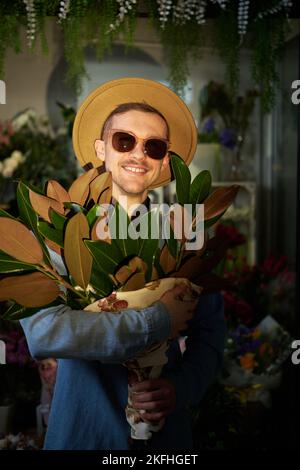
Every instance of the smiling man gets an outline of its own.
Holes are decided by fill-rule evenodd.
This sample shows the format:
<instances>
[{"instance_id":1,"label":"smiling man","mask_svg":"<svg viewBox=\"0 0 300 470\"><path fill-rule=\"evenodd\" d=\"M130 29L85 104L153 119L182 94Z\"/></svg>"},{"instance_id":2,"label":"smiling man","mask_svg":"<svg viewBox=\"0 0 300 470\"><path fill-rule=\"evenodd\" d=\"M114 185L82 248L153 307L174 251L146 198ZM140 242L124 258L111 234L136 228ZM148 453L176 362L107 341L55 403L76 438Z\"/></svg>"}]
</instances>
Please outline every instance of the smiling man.
<instances>
[{"instance_id":1,"label":"smiling man","mask_svg":"<svg viewBox=\"0 0 300 470\"><path fill-rule=\"evenodd\" d=\"M46 449L99 449L122 450L131 448L130 427L124 414L128 398L128 384L132 385L133 406L145 410L144 419L155 421L166 418L163 428L152 436L147 449L193 449L189 407L197 404L220 368L224 344L224 322L221 295L203 295L195 302L181 301L180 296L186 288L179 286L164 294L158 302L138 312L131 309L124 310L118 315L108 312L97 313L72 310L65 306L49 308L21 321L32 353L36 357L59 357L57 378L45 446ZM171 179L168 151L172 150L183 158L187 164L192 160L197 144L197 130L192 115L182 100L164 85L140 78L125 78L104 83L86 98L77 113L73 130L73 145L78 160L85 169L98 168L100 173L104 168L112 173L113 198L121 203L121 196L127 197L127 205L145 203L149 189L168 184ZM137 383L135 377L129 377L123 363L154 344L169 338L174 338L168 351L168 361L161 378ZM180 330L188 336L185 353L181 353L178 340ZM57 258L57 263L63 275L62 261Z\"/></svg>"}]
</instances>

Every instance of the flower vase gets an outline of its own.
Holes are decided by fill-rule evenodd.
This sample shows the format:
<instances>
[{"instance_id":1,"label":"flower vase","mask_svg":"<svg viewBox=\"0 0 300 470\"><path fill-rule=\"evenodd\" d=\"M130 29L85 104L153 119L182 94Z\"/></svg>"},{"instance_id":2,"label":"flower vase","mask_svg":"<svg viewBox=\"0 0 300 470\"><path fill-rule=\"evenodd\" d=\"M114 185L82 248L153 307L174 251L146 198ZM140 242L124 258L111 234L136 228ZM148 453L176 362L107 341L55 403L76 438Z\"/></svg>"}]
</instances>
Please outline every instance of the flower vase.
<instances>
[{"instance_id":1,"label":"flower vase","mask_svg":"<svg viewBox=\"0 0 300 470\"><path fill-rule=\"evenodd\" d=\"M220 181L221 163L221 148L220 144L212 143L199 143L193 160L189 166L189 169L193 179L202 170L208 170L211 174L213 181Z\"/></svg>"},{"instance_id":2,"label":"flower vase","mask_svg":"<svg viewBox=\"0 0 300 470\"><path fill-rule=\"evenodd\" d=\"M118 291L105 298L95 302L84 309L87 311L110 311L118 313L125 308L132 308L136 310L148 307L158 300L168 290L181 283L185 283L189 288L187 293L183 299L189 300L193 297L197 296L201 293L202 289L184 278L164 278L147 283L144 288L133 291ZM152 347L135 358L127 361L123 365L127 367L129 372L134 372L139 382L151 378L159 378L163 367L167 362L166 352L168 348L169 343L166 341L162 343L153 345ZM144 411L133 408L131 398L131 389L128 385L128 402L125 411L127 420L131 427L131 438L138 440L147 440L151 438L152 432L156 432L160 430L164 424L164 419L155 423L144 420L143 415Z\"/></svg>"}]
</instances>

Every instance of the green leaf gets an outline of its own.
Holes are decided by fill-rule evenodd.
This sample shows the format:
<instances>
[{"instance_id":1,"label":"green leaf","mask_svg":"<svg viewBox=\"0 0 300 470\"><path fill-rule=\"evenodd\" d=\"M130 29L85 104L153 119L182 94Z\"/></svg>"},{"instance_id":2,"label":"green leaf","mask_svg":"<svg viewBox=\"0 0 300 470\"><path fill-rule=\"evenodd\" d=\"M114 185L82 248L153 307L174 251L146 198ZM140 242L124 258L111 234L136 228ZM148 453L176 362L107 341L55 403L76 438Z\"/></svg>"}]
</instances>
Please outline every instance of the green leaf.
<instances>
[{"instance_id":1,"label":"green leaf","mask_svg":"<svg viewBox=\"0 0 300 470\"><path fill-rule=\"evenodd\" d=\"M98 269L96 262L94 261L93 263L91 276L90 281L91 286L94 288L99 296L99 299L108 295L113 291L114 286L112 282L108 276Z\"/></svg>"},{"instance_id":2,"label":"green leaf","mask_svg":"<svg viewBox=\"0 0 300 470\"><path fill-rule=\"evenodd\" d=\"M30 230L34 233L38 240L41 246L44 256L45 261L51 266L51 262L48 250L42 237L37 227L38 217L31 205L29 195L29 187L20 181L17 188L17 202L21 219Z\"/></svg>"},{"instance_id":3,"label":"green leaf","mask_svg":"<svg viewBox=\"0 0 300 470\"><path fill-rule=\"evenodd\" d=\"M189 203L190 194L191 176L188 166L185 163L177 154L171 152L171 164L173 172L175 177L176 183L176 190L177 200L179 204L183 205Z\"/></svg>"},{"instance_id":4,"label":"green leaf","mask_svg":"<svg viewBox=\"0 0 300 470\"><path fill-rule=\"evenodd\" d=\"M50 208L49 211L49 215L50 219L53 224L55 228L55 229L63 231L65 223L66 223L67 219L66 217L61 214L57 213L53 208Z\"/></svg>"},{"instance_id":5,"label":"green leaf","mask_svg":"<svg viewBox=\"0 0 300 470\"><path fill-rule=\"evenodd\" d=\"M84 207L79 204L71 202L64 202L64 207L70 209L76 213L82 212L82 213L86 214L87 212L87 211Z\"/></svg>"},{"instance_id":6,"label":"green leaf","mask_svg":"<svg viewBox=\"0 0 300 470\"><path fill-rule=\"evenodd\" d=\"M6 310L6 311L2 316L1 318L5 320L13 321L17 321L24 318L29 317L41 310L41 307L25 307L15 302ZM45 306L42 308L47 308L51 306L60 304L62 303L61 299L57 301L55 301Z\"/></svg>"},{"instance_id":7,"label":"green leaf","mask_svg":"<svg viewBox=\"0 0 300 470\"><path fill-rule=\"evenodd\" d=\"M96 264L97 268L105 274L113 274L120 263L124 257L122 252L117 245L113 239L111 244L105 242L101 240L94 241L88 240L84 240L84 242L91 254Z\"/></svg>"},{"instance_id":8,"label":"green leaf","mask_svg":"<svg viewBox=\"0 0 300 470\"><path fill-rule=\"evenodd\" d=\"M64 248L64 238L63 231L52 227L49 223L42 221L38 221L38 229L42 236L50 240L58 245L62 248Z\"/></svg>"},{"instance_id":9,"label":"green leaf","mask_svg":"<svg viewBox=\"0 0 300 470\"><path fill-rule=\"evenodd\" d=\"M26 271L35 270L35 265L30 264L28 263L24 263L17 260L3 252L0 252L0 272L2 273L6 273L19 272Z\"/></svg>"},{"instance_id":10,"label":"green leaf","mask_svg":"<svg viewBox=\"0 0 300 470\"><path fill-rule=\"evenodd\" d=\"M194 205L202 203L209 194L211 189L211 184L212 180L210 172L207 170L203 170L196 176L192 182L190 190L190 203Z\"/></svg>"},{"instance_id":11,"label":"green leaf","mask_svg":"<svg viewBox=\"0 0 300 470\"><path fill-rule=\"evenodd\" d=\"M210 219L204 221L204 229L207 229L213 225L221 218L222 218L222 217L226 211L226 210L224 211L220 214L217 216Z\"/></svg>"},{"instance_id":12,"label":"green leaf","mask_svg":"<svg viewBox=\"0 0 300 470\"><path fill-rule=\"evenodd\" d=\"M98 211L100 208L101 207L97 204L95 204L88 212L86 215L88 222L90 229L98 218Z\"/></svg>"},{"instance_id":13,"label":"green leaf","mask_svg":"<svg viewBox=\"0 0 300 470\"><path fill-rule=\"evenodd\" d=\"M14 217L3 209L0 208L0 217L6 217L11 218L17 220Z\"/></svg>"},{"instance_id":14,"label":"green leaf","mask_svg":"<svg viewBox=\"0 0 300 470\"><path fill-rule=\"evenodd\" d=\"M123 259L129 256L136 255L139 249L139 239L134 239L129 236L128 229L130 222L129 217L127 213L120 204L116 203L114 211L112 215L109 219L108 224L112 238L112 244L116 244L123 255Z\"/></svg>"},{"instance_id":15,"label":"green leaf","mask_svg":"<svg viewBox=\"0 0 300 470\"><path fill-rule=\"evenodd\" d=\"M147 220L148 233L143 235L143 236L147 235L147 238L139 238L139 245L137 255L139 257L147 264L148 268L145 274L145 278L146 282L150 281L152 272L152 269L154 262L159 243L159 237L151 238L151 226L153 223L159 227L159 214L156 210L152 210L141 216L139 220L140 225L142 226L143 220ZM156 219L152 218L154 214L158 218Z\"/></svg>"}]
</instances>

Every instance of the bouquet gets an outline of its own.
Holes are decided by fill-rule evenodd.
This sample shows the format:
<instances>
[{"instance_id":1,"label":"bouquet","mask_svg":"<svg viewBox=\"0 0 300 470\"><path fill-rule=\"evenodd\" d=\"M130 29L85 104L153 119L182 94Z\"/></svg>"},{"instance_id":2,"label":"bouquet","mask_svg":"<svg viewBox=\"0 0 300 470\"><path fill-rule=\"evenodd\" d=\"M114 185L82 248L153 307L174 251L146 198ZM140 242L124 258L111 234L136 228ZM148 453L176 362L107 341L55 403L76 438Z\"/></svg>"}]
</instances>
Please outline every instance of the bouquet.
<instances>
[{"instance_id":1,"label":"bouquet","mask_svg":"<svg viewBox=\"0 0 300 470\"><path fill-rule=\"evenodd\" d=\"M270 397L269 390L279 387L281 376L281 366L290 354L292 340L290 336L272 317L268 315L255 328L249 328L243 325L239 325L239 327L229 333L225 355L225 368L229 375L222 380L226 385L235 387L241 390L241 395L245 401L260 401L268 407L270 404Z\"/></svg>"},{"instance_id":2,"label":"bouquet","mask_svg":"<svg viewBox=\"0 0 300 470\"><path fill-rule=\"evenodd\" d=\"M208 171L202 171L191 183L191 176L188 168L180 157L173 153L171 157L172 170L175 176L177 200L176 210L170 211L162 217L165 235L164 246L159 246L161 233L154 233L159 226L160 214L156 207L143 211L135 220L130 220L126 210L117 202L111 206L112 184L110 173L98 174L97 169L91 169L77 178L67 191L57 181L49 180L44 191L19 181L17 192L19 215L16 219L2 209L0 213L0 272L7 275L0 282L0 300L7 300L11 303L4 315L5 319L15 320L32 315L43 307L64 303L74 308L96 311L109 310L117 312L126 307L143 308L153 303L167 290L183 279L189 285L187 296L199 295L201 289L210 292L221 288L223 281L211 272L226 252L226 244L218 243L214 238L208 239L207 231L222 215L233 201L239 187L235 185L218 189L211 193L211 177ZM136 371L140 380L158 373L166 360L164 353L167 345L157 345L151 351L125 365ZM132 435L136 438L148 438L152 435L147 427L140 432L136 427L143 422L142 413L132 409L128 402L127 418L133 427ZM65 266L64 272L60 272L55 262L53 252L61 256ZM203 229L203 243L193 243L194 239L200 224ZM187 206L190 210L190 217L186 217ZM180 225L184 226L184 231L179 230Z\"/></svg>"}]
</instances>

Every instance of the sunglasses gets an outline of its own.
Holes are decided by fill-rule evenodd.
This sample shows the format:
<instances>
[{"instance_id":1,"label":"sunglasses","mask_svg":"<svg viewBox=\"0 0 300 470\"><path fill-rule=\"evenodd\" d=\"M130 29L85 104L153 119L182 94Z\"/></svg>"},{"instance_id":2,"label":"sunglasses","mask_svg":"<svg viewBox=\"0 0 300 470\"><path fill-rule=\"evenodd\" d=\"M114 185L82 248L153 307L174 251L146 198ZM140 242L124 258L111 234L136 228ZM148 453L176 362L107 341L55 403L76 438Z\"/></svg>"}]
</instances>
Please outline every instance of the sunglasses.
<instances>
[{"instance_id":1,"label":"sunglasses","mask_svg":"<svg viewBox=\"0 0 300 470\"><path fill-rule=\"evenodd\" d=\"M140 138L131 132L118 130L111 130L112 134L112 147L117 151L121 153L129 152L133 150L136 146L139 141L143 141L143 150L144 154L151 158L156 160L160 160L164 158L168 151L169 146L169 142L167 139L159 138L152 138L152 137L145 139Z\"/></svg>"}]
</instances>

